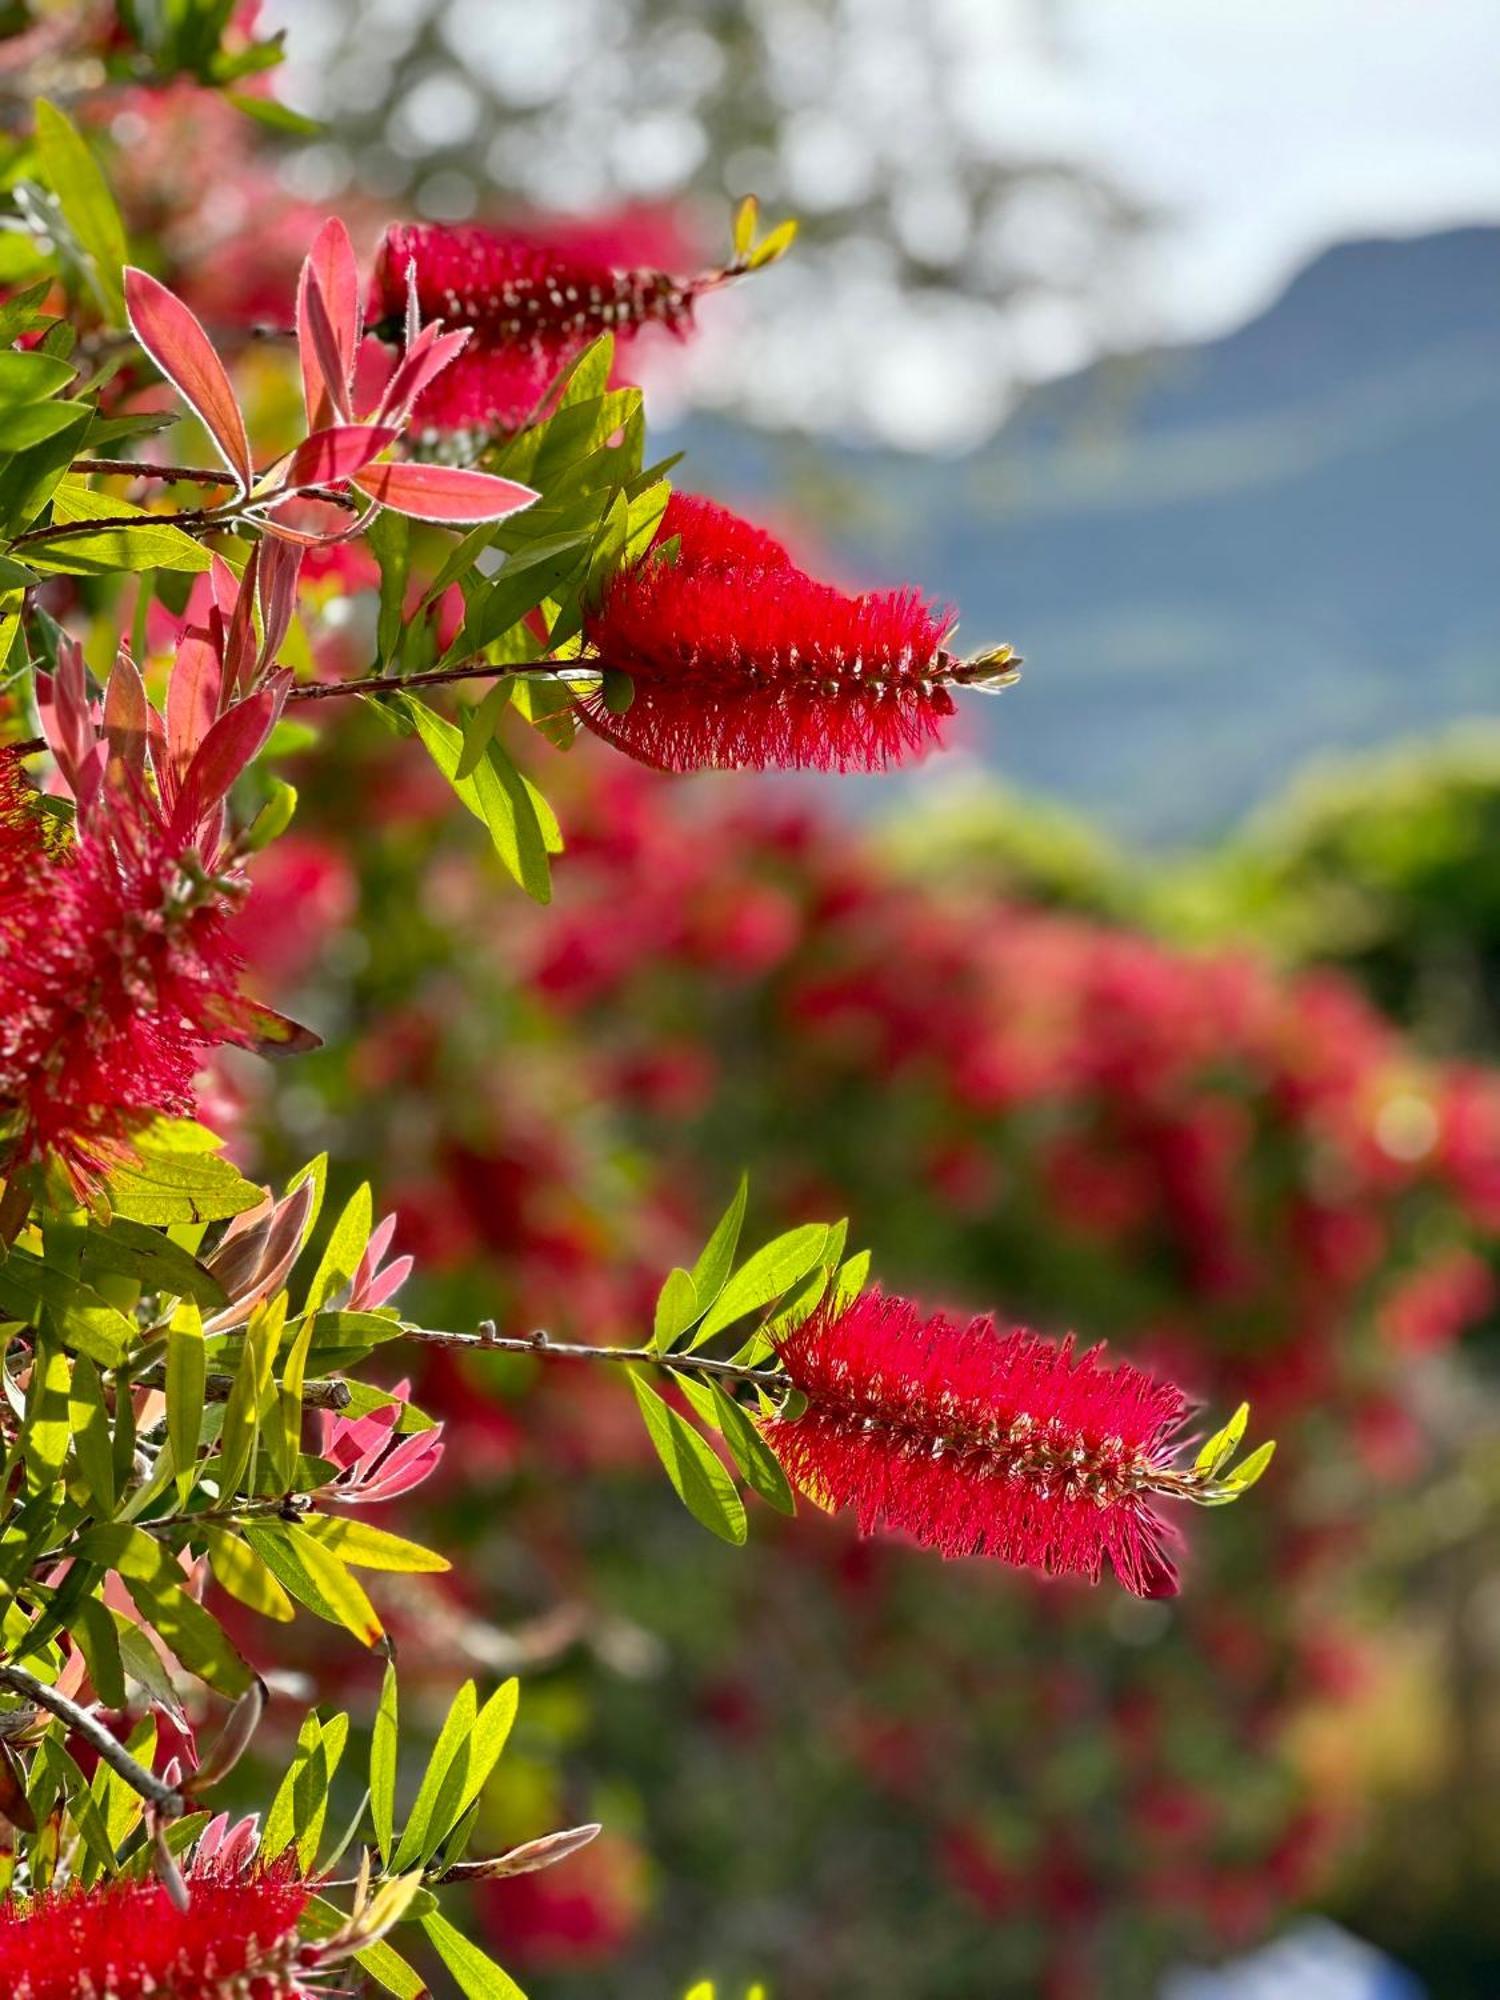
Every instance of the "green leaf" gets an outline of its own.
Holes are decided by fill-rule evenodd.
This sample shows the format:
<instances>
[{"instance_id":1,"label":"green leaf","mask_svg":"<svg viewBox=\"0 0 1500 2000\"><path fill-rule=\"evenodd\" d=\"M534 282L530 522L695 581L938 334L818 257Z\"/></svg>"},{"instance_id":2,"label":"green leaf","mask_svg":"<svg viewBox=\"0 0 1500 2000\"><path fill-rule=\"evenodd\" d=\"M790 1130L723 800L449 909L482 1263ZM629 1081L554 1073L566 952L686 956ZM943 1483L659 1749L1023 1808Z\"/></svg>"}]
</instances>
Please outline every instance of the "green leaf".
<instances>
[{"instance_id":1,"label":"green leaf","mask_svg":"<svg viewBox=\"0 0 1500 2000\"><path fill-rule=\"evenodd\" d=\"M95 492L79 481L64 478L53 495L53 522L62 524L127 517L142 522L140 526L101 528L98 533L68 537L32 546L27 557L37 569L55 573L84 576L161 569L200 574L211 568L212 552L181 529L165 523L153 523L148 509Z\"/></svg>"},{"instance_id":2,"label":"green leaf","mask_svg":"<svg viewBox=\"0 0 1500 2000\"><path fill-rule=\"evenodd\" d=\"M93 1362L86 1356L78 1356L73 1368L68 1413L74 1458L96 1509L107 1518L114 1512L115 1496L114 1453L111 1426L100 1375Z\"/></svg>"},{"instance_id":3,"label":"green leaf","mask_svg":"<svg viewBox=\"0 0 1500 2000\"><path fill-rule=\"evenodd\" d=\"M196 1458L204 1410L207 1368L205 1343L200 1312L191 1300L180 1303L168 1329L165 1367L168 1436L178 1473L178 1505L187 1499L196 1476Z\"/></svg>"},{"instance_id":4,"label":"green leaf","mask_svg":"<svg viewBox=\"0 0 1500 2000\"><path fill-rule=\"evenodd\" d=\"M493 1771L512 1727L518 1704L518 1683L514 1678L501 1685L478 1712L468 1733L457 1740L439 1783L409 1865L427 1865L467 1817ZM410 1825L402 1839L404 1847L411 1834Z\"/></svg>"},{"instance_id":5,"label":"green leaf","mask_svg":"<svg viewBox=\"0 0 1500 2000\"><path fill-rule=\"evenodd\" d=\"M477 768L493 738L500 716L511 701L512 685L508 676L495 681L478 705L466 712L463 722L463 749L454 773L455 781L467 778Z\"/></svg>"},{"instance_id":6,"label":"green leaf","mask_svg":"<svg viewBox=\"0 0 1500 2000\"><path fill-rule=\"evenodd\" d=\"M192 1127L185 1121L158 1120L134 1140L137 1162L116 1170L106 1184L106 1195L113 1213L134 1221L156 1226L225 1220L260 1205L263 1193L213 1150L191 1144ZM210 1137L211 1147L220 1143Z\"/></svg>"},{"instance_id":7,"label":"green leaf","mask_svg":"<svg viewBox=\"0 0 1500 2000\"><path fill-rule=\"evenodd\" d=\"M245 1541L225 1527L205 1526L195 1531L203 1540L213 1575L223 1589L241 1603L278 1622L290 1622L296 1614L292 1601L265 1563Z\"/></svg>"},{"instance_id":8,"label":"green leaf","mask_svg":"<svg viewBox=\"0 0 1500 2000\"><path fill-rule=\"evenodd\" d=\"M335 1717L327 1730L315 1714L308 1714L299 1732L297 1752L274 1797L264 1823L260 1851L265 1860L274 1860L294 1844L303 1873L313 1868L327 1815L329 1789L348 1730L348 1717ZM342 1733L334 1728L342 1723Z\"/></svg>"},{"instance_id":9,"label":"green leaf","mask_svg":"<svg viewBox=\"0 0 1500 2000\"><path fill-rule=\"evenodd\" d=\"M18 1247L13 1247L0 1267L0 1315L26 1323L44 1316L46 1325L62 1344L106 1367L117 1365L126 1355L135 1334L132 1322L101 1295L56 1266L47 1263Z\"/></svg>"},{"instance_id":10,"label":"green leaf","mask_svg":"<svg viewBox=\"0 0 1500 2000\"><path fill-rule=\"evenodd\" d=\"M82 1231L60 1226L54 1233L59 1243L77 1236L82 1273L87 1279L103 1272L136 1280L144 1291L189 1298L204 1307L217 1308L227 1303L223 1286L196 1258L160 1231L114 1216L106 1229L94 1224Z\"/></svg>"},{"instance_id":11,"label":"green leaf","mask_svg":"<svg viewBox=\"0 0 1500 2000\"><path fill-rule=\"evenodd\" d=\"M300 137L317 137L327 130L318 120L292 109L275 98L230 90L223 93L227 100L252 120L274 131Z\"/></svg>"},{"instance_id":12,"label":"green leaf","mask_svg":"<svg viewBox=\"0 0 1500 2000\"><path fill-rule=\"evenodd\" d=\"M88 1530L79 1542L81 1554L118 1572L144 1620L149 1623L184 1667L218 1692L234 1697L251 1684L252 1674L215 1619L183 1589L181 1569L166 1549L140 1528L120 1523Z\"/></svg>"},{"instance_id":13,"label":"green leaf","mask_svg":"<svg viewBox=\"0 0 1500 2000\"><path fill-rule=\"evenodd\" d=\"M477 1693L473 1681L466 1681L456 1693L430 1756L410 1814L393 1858L388 1863L388 1872L400 1873L437 1848L448 1830L448 1825L434 1826L434 1821L450 1768L458 1757L467 1771L468 1746L477 1718Z\"/></svg>"},{"instance_id":14,"label":"green leaf","mask_svg":"<svg viewBox=\"0 0 1500 2000\"><path fill-rule=\"evenodd\" d=\"M653 1328L652 1345L659 1350L669 1347L695 1320L699 1311L696 1285L690 1273L678 1266L671 1271L663 1284L656 1303Z\"/></svg>"},{"instance_id":15,"label":"green leaf","mask_svg":"<svg viewBox=\"0 0 1500 2000\"><path fill-rule=\"evenodd\" d=\"M0 352L0 409L9 417L19 410L51 399L76 378L77 370L71 363L34 350L21 351L7 348Z\"/></svg>"},{"instance_id":16,"label":"green leaf","mask_svg":"<svg viewBox=\"0 0 1500 2000\"><path fill-rule=\"evenodd\" d=\"M1250 1414L1249 1403L1242 1403L1223 1427L1206 1440L1199 1452L1194 1464L1194 1472L1212 1478L1233 1456L1245 1434Z\"/></svg>"},{"instance_id":17,"label":"green leaf","mask_svg":"<svg viewBox=\"0 0 1500 2000\"><path fill-rule=\"evenodd\" d=\"M37 1343L26 1398L23 1448L30 1490L48 1493L55 1485L67 1455L71 1436L69 1398L71 1374L67 1354L50 1341L44 1340Z\"/></svg>"},{"instance_id":18,"label":"green leaf","mask_svg":"<svg viewBox=\"0 0 1500 2000\"><path fill-rule=\"evenodd\" d=\"M1225 1488L1237 1496L1249 1490L1261 1477L1270 1463L1276 1448L1275 1440L1267 1440L1258 1447L1237 1467L1226 1476L1223 1482Z\"/></svg>"},{"instance_id":19,"label":"green leaf","mask_svg":"<svg viewBox=\"0 0 1500 2000\"><path fill-rule=\"evenodd\" d=\"M395 1802L399 1742L398 1731L399 1699L395 1667L387 1664L379 1705L372 1732L369 1771L370 1807L377 1845L384 1860L393 1854Z\"/></svg>"},{"instance_id":20,"label":"green leaf","mask_svg":"<svg viewBox=\"0 0 1500 2000\"><path fill-rule=\"evenodd\" d=\"M332 1231L310 1286L304 1311L315 1312L325 1305L335 1294L348 1287L369 1240L373 1222L372 1196L369 1183L362 1183L350 1197Z\"/></svg>"},{"instance_id":21,"label":"green leaf","mask_svg":"<svg viewBox=\"0 0 1500 2000\"><path fill-rule=\"evenodd\" d=\"M398 2000L427 2000L430 1991L423 1978L382 1938L355 1953L355 1962L387 1992L396 1995ZM300 1925L302 1936L315 1939L327 1938L343 1928L347 1920L345 1914L323 1898L312 1896L304 1910Z\"/></svg>"},{"instance_id":22,"label":"green leaf","mask_svg":"<svg viewBox=\"0 0 1500 2000\"><path fill-rule=\"evenodd\" d=\"M731 1203L716 1225L691 1273L700 1309L713 1307L730 1274L738 1246L748 1198L748 1178L742 1175Z\"/></svg>"},{"instance_id":23,"label":"green leaf","mask_svg":"<svg viewBox=\"0 0 1500 2000\"><path fill-rule=\"evenodd\" d=\"M499 743L492 741L472 777L455 778L463 747L462 733L423 704L408 699L404 704L425 747L466 808L488 828L497 855L518 884L538 903L548 903L551 895L548 844L529 789Z\"/></svg>"},{"instance_id":24,"label":"green leaf","mask_svg":"<svg viewBox=\"0 0 1500 2000\"><path fill-rule=\"evenodd\" d=\"M776 1510L788 1515L796 1513L795 1495L786 1474L749 1415L718 1382L711 1379L709 1385L714 1401L717 1419L735 1464L751 1489Z\"/></svg>"},{"instance_id":25,"label":"green leaf","mask_svg":"<svg viewBox=\"0 0 1500 2000\"><path fill-rule=\"evenodd\" d=\"M75 1607L69 1632L81 1651L97 1696L107 1708L118 1710L125 1708L126 1693L120 1645L113 1616L99 1598L90 1596Z\"/></svg>"},{"instance_id":26,"label":"green leaf","mask_svg":"<svg viewBox=\"0 0 1500 2000\"><path fill-rule=\"evenodd\" d=\"M352 1566L394 1573L438 1573L450 1570L449 1560L417 1543L359 1520L340 1516L310 1514L302 1517L301 1527L341 1560Z\"/></svg>"},{"instance_id":27,"label":"green leaf","mask_svg":"<svg viewBox=\"0 0 1500 2000\"><path fill-rule=\"evenodd\" d=\"M274 1362L280 1343L286 1315L286 1294L282 1293L255 1306L246 1327L244 1342L220 1431L219 1456L216 1474L221 1493L229 1495L245 1487L263 1414L271 1405Z\"/></svg>"},{"instance_id":28,"label":"green leaf","mask_svg":"<svg viewBox=\"0 0 1500 2000\"><path fill-rule=\"evenodd\" d=\"M731 1322L782 1297L821 1261L828 1238L827 1224L806 1224L785 1233L757 1250L728 1281L697 1331L693 1345L699 1345Z\"/></svg>"},{"instance_id":29,"label":"green leaf","mask_svg":"<svg viewBox=\"0 0 1500 2000\"><path fill-rule=\"evenodd\" d=\"M871 1260L870 1250L863 1250L852 1256L839 1267L831 1292L830 1305L834 1311L841 1310L860 1296L868 1282Z\"/></svg>"},{"instance_id":30,"label":"green leaf","mask_svg":"<svg viewBox=\"0 0 1500 2000\"><path fill-rule=\"evenodd\" d=\"M633 1372L629 1378L650 1438L678 1496L700 1524L733 1545L744 1545L749 1527L743 1503L717 1454L689 1423Z\"/></svg>"},{"instance_id":31,"label":"green leaf","mask_svg":"<svg viewBox=\"0 0 1500 2000\"><path fill-rule=\"evenodd\" d=\"M478 1947L470 1942L439 1913L431 1912L420 1919L420 1925L432 1946L453 1977L466 2000L526 2000L523 1991L507 1973Z\"/></svg>"},{"instance_id":32,"label":"green leaf","mask_svg":"<svg viewBox=\"0 0 1500 2000\"><path fill-rule=\"evenodd\" d=\"M293 1597L330 1623L341 1624L369 1647L383 1638L383 1627L363 1589L340 1560L294 1522L271 1521L246 1523L243 1535Z\"/></svg>"},{"instance_id":33,"label":"green leaf","mask_svg":"<svg viewBox=\"0 0 1500 2000\"><path fill-rule=\"evenodd\" d=\"M36 103L36 143L42 173L57 198L70 231L92 266L91 275L107 318L115 325L124 325L122 271L129 258L127 235L108 183L86 142L66 114L43 98Z\"/></svg>"}]
</instances>

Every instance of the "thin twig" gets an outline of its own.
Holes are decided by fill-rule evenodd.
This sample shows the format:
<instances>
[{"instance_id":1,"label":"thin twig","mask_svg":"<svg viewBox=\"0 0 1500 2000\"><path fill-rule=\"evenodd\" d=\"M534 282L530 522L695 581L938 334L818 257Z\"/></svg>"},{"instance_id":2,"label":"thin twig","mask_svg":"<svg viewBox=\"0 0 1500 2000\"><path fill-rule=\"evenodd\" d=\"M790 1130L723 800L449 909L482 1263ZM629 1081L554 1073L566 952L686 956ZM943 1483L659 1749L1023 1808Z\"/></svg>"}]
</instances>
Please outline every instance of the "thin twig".
<instances>
[{"instance_id":1,"label":"thin twig","mask_svg":"<svg viewBox=\"0 0 1500 2000\"><path fill-rule=\"evenodd\" d=\"M527 1336L501 1337L487 1321L478 1332L466 1333L402 1325L403 1336L425 1344L528 1355L536 1358L608 1363L639 1367L654 1367L685 1376L701 1376L752 1384L772 1392L788 1387L788 1378L778 1368L745 1366L696 1354L661 1351L646 1347L620 1348L555 1341L542 1329Z\"/></svg>"},{"instance_id":2,"label":"thin twig","mask_svg":"<svg viewBox=\"0 0 1500 2000\"><path fill-rule=\"evenodd\" d=\"M477 655L451 666L404 676L374 676L342 682L310 682L291 688L287 702L318 700L354 695L398 692L415 687L447 685L468 680L496 679L538 671L566 668L598 671L598 663L576 656L544 656L532 661L496 664Z\"/></svg>"},{"instance_id":3,"label":"thin twig","mask_svg":"<svg viewBox=\"0 0 1500 2000\"><path fill-rule=\"evenodd\" d=\"M347 1408L351 1400L351 1391L348 1383L340 1378L315 1379L304 1384L303 1401L305 1407L322 1410L339 1411ZM228 1401L236 1380L232 1374L215 1372L206 1375L204 1390L205 1400L210 1403L223 1403ZM134 1380L141 1386L160 1389L166 1387L166 1372L164 1364L156 1364L142 1371Z\"/></svg>"},{"instance_id":4,"label":"thin twig","mask_svg":"<svg viewBox=\"0 0 1500 2000\"><path fill-rule=\"evenodd\" d=\"M93 1714L19 1666L0 1664L0 1684L50 1713L90 1744L102 1761L161 1814L168 1817L180 1816L186 1808L183 1796L144 1767Z\"/></svg>"},{"instance_id":5,"label":"thin twig","mask_svg":"<svg viewBox=\"0 0 1500 2000\"><path fill-rule=\"evenodd\" d=\"M143 528L166 526L200 530L232 527L237 517L237 508L199 508L159 514L136 514L57 523L29 530L13 539L9 545L12 549L31 544L77 538L114 530L138 530Z\"/></svg>"},{"instance_id":6,"label":"thin twig","mask_svg":"<svg viewBox=\"0 0 1500 2000\"><path fill-rule=\"evenodd\" d=\"M236 476L225 469L213 469L118 459L81 458L71 462L70 471L81 474L156 480L172 483L192 483L229 488L238 484Z\"/></svg>"}]
</instances>

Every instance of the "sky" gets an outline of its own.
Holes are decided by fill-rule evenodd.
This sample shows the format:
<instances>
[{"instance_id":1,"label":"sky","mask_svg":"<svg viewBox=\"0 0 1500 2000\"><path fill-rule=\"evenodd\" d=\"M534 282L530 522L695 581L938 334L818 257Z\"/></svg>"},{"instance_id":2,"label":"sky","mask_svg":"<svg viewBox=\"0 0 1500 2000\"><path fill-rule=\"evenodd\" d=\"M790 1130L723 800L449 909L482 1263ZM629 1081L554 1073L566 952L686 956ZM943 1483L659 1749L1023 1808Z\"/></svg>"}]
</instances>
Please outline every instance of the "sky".
<instances>
[{"instance_id":1,"label":"sky","mask_svg":"<svg viewBox=\"0 0 1500 2000\"><path fill-rule=\"evenodd\" d=\"M1495 0L1074 0L1064 11L1062 35L1077 59L1057 76L1057 99L1044 115L1071 141L1172 211L1157 239L1153 262L1164 290L1163 308L1185 333L1219 328L1264 305L1308 254L1350 235L1415 232L1460 222L1500 220L1500 4ZM981 32L988 0L965 0Z\"/></svg>"}]
</instances>

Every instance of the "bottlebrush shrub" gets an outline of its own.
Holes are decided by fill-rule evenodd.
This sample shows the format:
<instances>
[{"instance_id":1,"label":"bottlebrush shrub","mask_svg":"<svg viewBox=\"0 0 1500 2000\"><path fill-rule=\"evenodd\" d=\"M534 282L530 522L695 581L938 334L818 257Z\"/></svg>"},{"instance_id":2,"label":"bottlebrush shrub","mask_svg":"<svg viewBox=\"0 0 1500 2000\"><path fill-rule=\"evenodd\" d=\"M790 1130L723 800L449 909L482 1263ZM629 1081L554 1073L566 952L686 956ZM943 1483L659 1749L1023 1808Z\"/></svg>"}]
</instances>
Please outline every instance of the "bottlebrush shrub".
<instances>
[{"instance_id":1,"label":"bottlebrush shrub","mask_svg":"<svg viewBox=\"0 0 1500 2000\"><path fill-rule=\"evenodd\" d=\"M1256 1935L1348 1851L1363 1803L1352 1785L1331 1802L1293 1754L1306 1708L1370 1672L1371 1529L1419 1494L1425 1454L1410 1329L1448 1358L1487 1296L1481 1285L1411 1287L1494 1227L1495 1078L1426 1064L1341 981L1278 977L1243 955L1182 953L1141 934L1012 906L997 909L895 876L863 842L797 808L674 785L600 757L572 764L565 807L572 844L544 921L518 903L484 926L485 886L437 825L403 816L399 857L360 855L356 819L329 803L321 825L360 860L365 908L377 925L444 898L425 963L353 979L344 1005L394 1010L353 1058L361 1145L401 1178L403 1229L427 1247L452 1325L505 1297L507 1321L636 1335L655 1289L641 1253L690 1267L681 1217L699 1218L707 1163L753 1153L779 1212L874 1211L889 1277L938 1300L991 1301L1049 1334L1076 1326L1211 1403L1250 1391L1282 1440L1273 1478L1190 1547L1184 1593L1170 1605L1023 1581L995 1566L925 1562L889 1535L856 1544L808 1512L785 1540L758 1535L729 1597L713 1563L682 1547L649 1625L672 1645L672 1708L703 1721L690 1752L606 1674L591 1675L597 1764L635 1779L663 1865L709 1910L715 1893L703 1856L728 1836L687 1778L701 1754L734 1804L741 1865L794 1828L823 1991L921 1992L939 1968L952 1990L1036 1990L1048 1975L1106 1994L1126 1964L1146 1991L1162 1963ZM597 1521L538 1488L556 1457L632 1491L618 1404L558 1367L497 1390L474 1356L440 1386L442 1413L493 1469L494 1517L447 1516L469 1550L465 1570L504 1595L516 1535L551 1536L580 1565L597 1546ZM854 1924L816 1918L839 1903L835 1842L851 1802L893 1893ZM360 786L410 801L404 764L382 739L363 745ZM494 1030L467 1053L442 1033L460 992ZM630 1213L617 1270L601 1292L590 1248ZM804 1990L802 1946L771 1954L765 1969ZM673 1815L649 1815L664 1770L673 1772ZM352 1091L342 1068L325 1079L333 1106ZM997 1799L996 1764L1018 1776Z\"/></svg>"},{"instance_id":2,"label":"bottlebrush shrub","mask_svg":"<svg viewBox=\"0 0 1500 2000\"><path fill-rule=\"evenodd\" d=\"M839 1463L892 1470L890 1436L853 1440L834 1377L858 1361L869 1253L845 1257L845 1224L804 1223L739 1258L745 1184L690 1267L673 1268L632 1345L408 1320L395 1301L413 1266L363 1183L325 1214L326 1155L269 1184L249 1179L236 1076L199 1070L225 1044L289 1056L316 1041L257 996L240 954L251 865L294 817L297 794L273 767L359 701L420 747L534 901L546 901L560 825L499 732L526 724L561 745L620 671L587 640L624 570L671 556L658 535L672 495L644 458L640 393L610 389L611 341L585 347L538 418L476 465L426 463L407 454L416 404L467 351L474 329L431 320L415 274L396 359L372 380L354 247L337 218L314 232L295 289L295 355L252 424L230 365L243 329L208 329L174 291L131 259L129 231L86 137L56 106L37 103L33 132L0 141L16 291L3 305L7 454L0 472L0 1177L0 1429L6 1520L0 1557L0 1813L9 1825L0 1957L11 1991L273 2000L355 1980L407 1997L424 1989L408 1948L469 1996L515 1994L509 1977L451 1923L439 1893L563 1863L599 1831L593 1821L469 1854L519 1702L515 1677L453 1695L404 1806L395 1634L360 1576L441 1577L446 1559L364 1514L459 1468L437 1418L357 1371L394 1347L629 1379L645 1441L691 1514L728 1542L747 1539L747 1491L774 1512L796 1504L772 1438L821 1498L838 1498L834 1460L807 1449L819 1425L840 1424ZM880 1393L928 1431L948 1406L976 1440L1034 1419L1041 1442L1013 1461L1029 1481L1055 1440L1100 1505L1099 1547L1134 1588L1159 1580L1143 1494L1221 1503L1252 1483L1266 1451L1232 1468L1242 1415L1182 1470L1168 1464L1165 1417L1151 1436L1127 1416L1136 1377L1031 1360L985 1378L972 1343L951 1350L928 1329L920 1384ZM271 1638L301 1612L386 1655L351 1817L335 1788L351 1745L351 1714L319 1705L290 1733L269 1703ZM852 604L782 568L773 573L824 673L898 669L891 620L917 645L916 611L902 600ZM846 762L896 740L861 723L848 687L820 706L794 700L791 626L777 640L796 760ZM331 677L303 557L337 593L374 577L368 673ZM145 64L237 76L239 29L191 45L156 24ZM262 1814L210 1817L204 1801L269 1751L286 1767ZM723 585L774 546L754 531L680 506L673 521L706 527ZM979 1537L1013 1562L1099 1570L1080 1534ZM96 457L180 422L186 409L218 462ZM778 254L786 228L755 245L752 208L740 214L732 276ZM451 721L430 691L476 678L491 690ZM864 1510L898 1528L922 1527L909 1504ZM710 758L729 740L710 720L699 747ZM516 1656L491 1632L485 1665Z\"/></svg>"}]
</instances>

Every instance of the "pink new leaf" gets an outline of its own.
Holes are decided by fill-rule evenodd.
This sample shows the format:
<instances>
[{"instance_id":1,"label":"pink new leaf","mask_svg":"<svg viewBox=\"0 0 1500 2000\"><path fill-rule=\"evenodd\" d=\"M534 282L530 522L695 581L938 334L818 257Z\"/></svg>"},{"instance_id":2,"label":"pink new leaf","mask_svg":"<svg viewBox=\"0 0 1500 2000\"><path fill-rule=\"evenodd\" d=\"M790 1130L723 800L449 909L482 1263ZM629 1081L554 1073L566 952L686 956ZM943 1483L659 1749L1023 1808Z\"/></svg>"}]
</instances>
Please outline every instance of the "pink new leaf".
<instances>
[{"instance_id":1,"label":"pink new leaf","mask_svg":"<svg viewBox=\"0 0 1500 2000\"><path fill-rule=\"evenodd\" d=\"M156 279L134 267L125 268L124 291L128 320L138 342L207 428L217 449L247 495L253 485L254 473L245 423L227 373L202 325L188 307Z\"/></svg>"},{"instance_id":2,"label":"pink new leaf","mask_svg":"<svg viewBox=\"0 0 1500 2000\"><path fill-rule=\"evenodd\" d=\"M473 470L413 462L385 462L368 467L354 475L353 483L378 503L398 513L434 523L469 524L500 520L529 506L538 496L534 491L518 483Z\"/></svg>"},{"instance_id":3,"label":"pink new leaf","mask_svg":"<svg viewBox=\"0 0 1500 2000\"><path fill-rule=\"evenodd\" d=\"M224 801L235 781L263 746L284 704L290 681L289 674L280 674L228 710L214 722L195 753L185 775L173 815L174 836L190 842L202 821Z\"/></svg>"},{"instance_id":4,"label":"pink new leaf","mask_svg":"<svg viewBox=\"0 0 1500 2000\"><path fill-rule=\"evenodd\" d=\"M145 775L148 702L142 677L128 653L122 650L116 658L105 689L103 717L108 749L108 775L112 784L136 794Z\"/></svg>"},{"instance_id":5,"label":"pink new leaf","mask_svg":"<svg viewBox=\"0 0 1500 2000\"><path fill-rule=\"evenodd\" d=\"M388 426L364 425L339 425L313 432L292 454L284 478L285 488L296 489L341 484L372 461L400 435L398 429Z\"/></svg>"},{"instance_id":6,"label":"pink new leaf","mask_svg":"<svg viewBox=\"0 0 1500 2000\"><path fill-rule=\"evenodd\" d=\"M262 625L262 640L258 664L263 666L273 662L287 634L295 611L301 556L299 551L285 542L273 539L262 547L257 583Z\"/></svg>"},{"instance_id":7,"label":"pink new leaf","mask_svg":"<svg viewBox=\"0 0 1500 2000\"><path fill-rule=\"evenodd\" d=\"M203 631L192 630L179 642L167 687L166 718L172 797L194 754L218 715L224 670L217 650Z\"/></svg>"},{"instance_id":8,"label":"pink new leaf","mask_svg":"<svg viewBox=\"0 0 1500 2000\"><path fill-rule=\"evenodd\" d=\"M346 418L351 414L350 387L361 331L359 268L347 230L339 218L330 218L319 230L300 271L297 298L297 324L305 403L310 428L324 427L335 413ZM311 292L317 291L316 306L310 299Z\"/></svg>"},{"instance_id":9,"label":"pink new leaf","mask_svg":"<svg viewBox=\"0 0 1500 2000\"><path fill-rule=\"evenodd\" d=\"M418 397L467 344L472 330L466 327L444 333L436 321L422 330L404 355L387 384L377 416L404 426Z\"/></svg>"}]
</instances>

